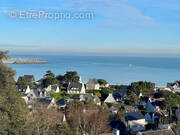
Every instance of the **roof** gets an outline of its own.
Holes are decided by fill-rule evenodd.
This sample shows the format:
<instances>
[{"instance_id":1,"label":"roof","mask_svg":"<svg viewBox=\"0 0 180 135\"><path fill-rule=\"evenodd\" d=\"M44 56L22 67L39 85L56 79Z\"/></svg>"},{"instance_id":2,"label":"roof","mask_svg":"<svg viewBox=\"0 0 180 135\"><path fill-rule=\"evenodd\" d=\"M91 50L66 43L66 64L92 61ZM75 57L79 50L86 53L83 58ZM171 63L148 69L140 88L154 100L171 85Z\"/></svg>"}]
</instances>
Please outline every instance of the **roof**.
<instances>
[{"instance_id":1,"label":"roof","mask_svg":"<svg viewBox=\"0 0 180 135\"><path fill-rule=\"evenodd\" d=\"M128 131L126 126L125 123L120 120L114 120L110 122L110 126L114 129L118 129L120 131L120 135L131 135L129 131Z\"/></svg>"},{"instance_id":2,"label":"roof","mask_svg":"<svg viewBox=\"0 0 180 135\"><path fill-rule=\"evenodd\" d=\"M99 84L97 80L98 79L93 78L95 79L89 79L88 83L86 84Z\"/></svg>"},{"instance_id":3,"label":"roof","mask_svg":"<svg viewBox=\"0 0 180 135\"><path fill-rule=\"evenodd\" d=\"M116 90L113 94L114 97L117 98L122 98L126 97L128 89L123 87L124 88L119 89L121 90Z\"/></svg>"},{"instance_id":4,"label":"roof","mask_svg":"<svg viewBox=\"0 0 180 135\"><path fill-rule=\"evenodd\" d=\"M173 131L170 129L164 129L162 130L150 131L144 132L140 132L137 134L142 135L175 135Z\"/></svg>"},{"instance_id":5,"label":"roof","mask_svg":"<svg viewBox=\"0 0 180 135\"><path fill-rule=\"evenodd\" d=\"M124 109L125 113L132 112L136 112L138 110L136 109L132 106L124 106Z\"/></svg>"},{"instance_id":6,"label":"roof","mask_svg":"<svg viewBox=\"0 0 180 135\"><path fill-rule=\"evenodd\" d=\"M86 84L86 88L89 90L99 89L100 85L99 84L97 79L89 79L89 80ZM99 87L97 86L98 84L99 86Z\"/></svg>"},{"instance_id":7,"label":"roof","mask_svg":"<svg viewBox=\"0 0 180 135\"><path fill-rule=\"evenodd\" d=\"M116 101L113 96L114 95L110 94L109 95L105 100L104 102L107 103L116 103Z\"/></svg>"},{"instance_id":8,"label":"roof","mask_svg":"<svg viewBox=\"0 0 180 135\"><path fill-rule=\"evenodd\" d=\"M61 99L59 100L55 103L59 106L63 106L67 104L67 100L65 99Z\"/></svg>"},{"instance_id":9,"label":"roof","mask_svg":"<svg viewBox=\"0 0 180 135\"><path fill-rule=\"evenodd\" d=\"M36 80L35 79L33 75L24 75L24 76L27 80L32 82Z\"/></svg>"},{"instance_id":10,"label":"roof","mask_svg":"<svg viewBox=\"0 0 180 135\"><path fill-rule=\"evenodd\" d=\"M162 101L159 101L157 100L151 103L153 104L151 105L156 106L161 106L162 105Z\"/></svg>"},{"instance_id":11,"label":"roof","mask_svg":"<svg viewBox=\"0 0 180 135\"><path fill-rule=\"evenodd\" d=\"M149 97L145 96L142 96L140 99L141 101L147 103L149 101Z\"/></svg>"},{"instance_id":12,"label":"roof","mask_svg":"<svg viewBox=\"0 0 180 135\"><path fill-rule=\"evenodd\" d=\"M145 105L147 106L145 107L147 111L154 112L155 110L155 106L153 106L151 102L149 102Z\"/></svg>"},{"instance_id":13,"label":"roof","mask_svg":"<svg viewBox=\"0 0 180 135\"><path fill-rule=\"evenodd\" d=\"M125 120L128 121L134 120L145 119L145 116L141 114L143 113L140 113L138 110L137 112L133 112L125 113Z\"/></svg>"},{"instance_id":14,"label":"roof","mask_svg":"<svg viewBox=\"0 0 180 135\"><path fill-rule=\"evenodd\" d=\"M83 94L85 95L81 95L81 96L84 100L89 101L93 99L93 95L91 94Z\"/></svg>"},{"instance_id":15,"label":"roof","mask_svg":"<svg viewBox=\"0 0 180 135\"><path fill-rule=\"evenodd\" d=\"M73 82L69 84L67 90L81 91L82 85L84 84L78 83Z\"/></svg>"},{"instance_id":16,"label":"roof","mask_svg":"<svg viewBox=\"0 0 180 135\"><path fill-rule=\"evenodd\" d=\"M38 98L39 96L39 91L37 90L32 90L28 93L27 97Z\"/></svg>"},{"instance_id":17,"label":"roof","mask_svg":"<svg viewBox=\"0 0 180 135\"><path fill-rule=\"evenodd\" d=\"M42 83L45 78L42 78L37 81L35 82Z\"/></svg>"},{"instance_id":18,"label":"roof","mask_svg":"<svg viewBox=\"0 0 180 135\"><path fill-rule=\"evenodd\" d=\"M46 98L40 98L36 100L40 103L49 105L52 99L48 97Z\"/></svg>"},{"instance_id":19,"label":"roof","mask_svg":"<svg viewBox=\"0 0 180 135\"><path fill-rule=\"evenodd\" d=\"M57 91L55 90L59 87L56 83L55 85L51 85L51 89L55 91Z\"/></svg>"},{"instance_id":20,"label":"roof","mask_svg":"<svg viewBox=\"0 0 180 135\"><path fill-rule=\"evenodd\" d=\"M167 87L170 88L175 86L179 87L179 84L177 83L169 83L171 82L167 83Z\"/></svg>"}]
</instances>

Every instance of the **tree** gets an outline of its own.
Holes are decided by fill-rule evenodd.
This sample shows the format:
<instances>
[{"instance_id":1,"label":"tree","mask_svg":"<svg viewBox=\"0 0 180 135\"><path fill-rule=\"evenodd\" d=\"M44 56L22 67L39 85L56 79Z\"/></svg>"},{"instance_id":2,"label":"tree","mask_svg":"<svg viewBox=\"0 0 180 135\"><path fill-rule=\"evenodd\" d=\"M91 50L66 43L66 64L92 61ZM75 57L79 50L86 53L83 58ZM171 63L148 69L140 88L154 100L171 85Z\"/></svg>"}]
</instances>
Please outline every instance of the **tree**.
<instances>
[{"instance_id":1,"label":"tree","mask_svg":"<svg viewBox=\"0 0 180 135\"><path fill-rule=\"evenodd\" d=\"M148 82L144 81L146 82L140 81L139 82L135 82L131 83L130 90L131 90L137 95L139 95L141 93L145 96L149 96L153 94L155 92L153 91L155 87L155 84L151 82Z\"/></svg>"},{"instance_id":2,"label":"tree","mask_svg":"<svg viewBox=\"0 0 180 135\"><path fill-rule=\"evenodd\" d=\"M125 101L125 104L130 105L137 105L139 103L139 99L137 95L132 91L128 91L128 94L126 95L128 95Z\"/></svg>"},{"instance_id":3,"label":"tree","mask_svg":"<svg viewBox=\"0 0 180 135\"><path fill-rule=\"evenodd\" d=\"M92 110L88 110L86 111L90 113L88 115L88 113L84 115L87 115L88 120L87 125L85 129L90 135L97 135L110 132L110 128L108 124L109 124L109 117L108 113L104 110L100 109L98 109L95 111L91 114L90 115L91 111Z\"/></svg>"},{"instance_id":4,"label":"tree","mask_svg":"<svg viewBox=\"0 0 180 135\"><path fill-rule=\"evenodd\" d=\"M173 132L174 130L175 135L179 135L180 133L180 125L179 124L177 125L172 127Z\"/></svg>"},{"instance_id":5,"label":"tree","mask_svg":"<svg viewBox=\"0 0 180 135\"><path fill-rule=\"evenodd\" d=\"M44 80L43 78L42 85L44 87L49 87L47 86L52 85L56 83L56 80L53 78L45 78Z\"/></svg>"},{"instance_id":6,"label":"tree","mask_svg":"<svg viewBox=\"0 0 180 135\"><path fill-rule=\"evenodd\" d=\"M8 57L6 56L8 52L9 51L3 51L5 52L0 51L0 61L3 61L1 60Z\"/></svg>"},{"instance_id":7,"label":"tree","mask_svg":"<svg viewBox=\"0 0 180 135\"><path fill-rule=\"evenodd\" d=\"M101 93L98 91L99 92L95 92L95 95L99 97L100 99L102 97Z\"/></svg>"},{"instance_id":8,"label":"tree","mask_svg":"<svg viewBox=\"0 0 180 135\"><path fill-rule=\"evenodd\" d=\"M56 79L60 82L62 83L64 80L64 76L60 74L57 76L56 75Z\"/></svg>"},{"instance_id":9,"label":"tree","mask_svg":"<svg viewBox=\"0 0 180 135\"><path fill-rule=\"evenodd\" d=\"M36 111L33 112L31 116L31 120L37 129L38 133L41 135L71 135L71 132L67 125L63 120L64 118L64 114L61 112L57 112L59 111L49 108L48 110L47 106L39 104L36 107Z\"/></svg>"},{"instance_id":10,"label":"tree","mask_svg":"<svg viewBox=\"0 0 180 135\"><path fill-rule=\"evenodd\" d=\"M109 83L105 80L103 79L99 79L97 80L100 85L104 85L104 86Z\"/></svg>"},{"instance_id":11,"label":"tree","mask_svg":"<svg viewBox=\"0 0 180 135\"><path fill-rule=\"evenodd\" d=\"M15 85L14 74L15 76L15 71L13 71L13 70L2 63L2 59L5 54L4 52L0 52L0 134L7 135L30 135L35 134L35 130L33 128L32 130L33 126L30 126L30 121L29 123L28 118L29 114L28 109L24 101L18 91L18 90Z\"/></svg>"},{"instance_id":12,"label":"tree","mask_svg":"<svg viewBox=\"0 0 180 135\"><path fill-rule=\"evenodd\" d=\"M109 94L114 92L114 89L112 88L104 88L100 91L101 95L101 101L103 101L107 98Z\"/></svg>"},{"instance_id":13,"label":"tree","mask_svg":"<svg viewBox=\"0 0 180 135\"><path fill-rule=\"evenodd\" d=\"M80 79L80 77L79 77L77 72L73 71L69 71L71 72L66 72L65 76L64 74L64 78L66 82L66 83L70 83L74 82L78 83Z\"/></svg>"},{"instance_id":14,"label":"tree","mask_svg":"<svg viewBox=\"0 0 180 135\"><path fill-rule=\"evenodd\" d=\"M24 77L19 77L17 83L18 87L25 87L29 85L28 80Z\"/></svg>"},{"instance_id":15,"label":"tree","mask_svg":"<svg viewBox=\"0 0 180 135\"><path fill-rule=\"evenodd\" d=\"M50 85L57 84L58 82L55 77L54 73L51 73L53 72L49 70L45 72L47 73L44 75L44 78L42 82L42 87L48 87Z\"/></svg>"},{"instance_id":16,"label":"tree","mask_svg":"<svg viewBox=\"0 0 180 135\"><path fill-rule=\"evenodd\" d=\"M180 85L180 80L176 80L175 83L176 84Z\"/></svg>"},{"instance_id":17,"label":"tree","mask_svg":"<svg viewBox=\"0 0 180 135\"><path fill-rule=\"evenodd\" d=\"M47 71L46 72L46 73L44 77L47 78L55 78L55 76L53 72L49 70Z\"/></svg>"},{"instance_id":18,"label":"tree","mask_svg":"<svg viewBox=\"0 0 180 135\"><path fill-rule=\"evenodd\" d=\"M159 91L161 92L157 92L164 98L166 99L164 101L163 99L162 106L160 106L164 109L169 109L173 107L176 107L180 105L180 95L179 95L175 93L173 93L169 91Z\"/></svg>"},{"instance_id":19,"label":"tree","mask_svg":"<svg viewBox=\"0 0 180 135\"><path fill-rule=\"evenodd\" d=\"M67 98L69 96L66 91L62 91L58 93L54 93L53 96L56 100L59 100L63 98Z\"/></svg>"},{"instance_id":20,"label":"tree","mask_svg":"<svg viewBox=\"0 0 180 135\"><path fill-rule=\"evenodd\" d=\"M19 76L17 83L18 87L20 88L24 88L28 86L30 86L32 88L36 86L31 82L30 82L25 78L27 77L22 77L24 76L20 77Z\"/></svg>"},{"instance_id":21,"label":"tree","mask_svg":"<svg viewBox=\"0 0 180 135\"><path fill-rule=\"evenodd\" d=\"M67 107L66 113L67 119L68 123L69 121L70 126L76 134L77 135L80 133L87 133L90 135L98 135L104 133L106 133L110 131L109 125L109 115L107 111L101 108L95 107L97 108L93 108L89 106L85 106L85 105L79 102L70 102Z\"/></svg>"}]
</instances>

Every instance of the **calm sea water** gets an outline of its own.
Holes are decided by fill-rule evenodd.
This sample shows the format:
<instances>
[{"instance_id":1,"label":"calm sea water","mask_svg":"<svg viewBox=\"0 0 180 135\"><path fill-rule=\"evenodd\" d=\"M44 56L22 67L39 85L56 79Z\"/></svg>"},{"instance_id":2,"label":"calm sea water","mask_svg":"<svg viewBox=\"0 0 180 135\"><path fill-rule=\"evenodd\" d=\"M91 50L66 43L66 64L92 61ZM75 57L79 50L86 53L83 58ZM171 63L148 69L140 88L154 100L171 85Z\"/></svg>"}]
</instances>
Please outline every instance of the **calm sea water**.
<instances>
[{"instance_id":1,"label":"calm sea water","mask_svg":"<svg viewBox=\"0 0 180 135\"><path fill-rule=\"evenodd\" d=\"M180 80L180 58L156 58L136 57L132 57L98 56L37 56L25 55L17 56L17 55L12 57L30 59L37 59L46 60L50 63L46 64L9 64L12 68L16 70L17 74L16 75L16 80L20 76L26 74L33 74L37 80L43 77L43 76L47 70L53 71L56 75L63 74L67 71L77 71L82 78L84 82L87 82L89 78L104 78L109 82L114 84L118 83L130 83L134 81L150 81L154 82L159 86L165 86L167 82L171 81Z\"/></svg>"}]
</instances>

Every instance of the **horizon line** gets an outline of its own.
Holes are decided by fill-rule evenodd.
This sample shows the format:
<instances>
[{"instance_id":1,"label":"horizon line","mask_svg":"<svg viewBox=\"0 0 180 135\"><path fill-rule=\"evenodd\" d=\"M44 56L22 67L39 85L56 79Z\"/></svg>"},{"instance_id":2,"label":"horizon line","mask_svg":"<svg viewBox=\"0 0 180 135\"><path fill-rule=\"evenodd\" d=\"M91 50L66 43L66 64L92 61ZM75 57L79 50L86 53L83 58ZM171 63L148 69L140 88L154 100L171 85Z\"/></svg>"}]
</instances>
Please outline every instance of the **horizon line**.
<instances>
[{"instance_id":1,"label":"horizon line","mask_svg":"<svg viewBox=\"0 0 180 135\"><path fill-rule=\"evenodd\" d=\"M178 58L180 57L180 53L178 54L172 54L168 53L170 54L160 53L89 53L83 52L85 53L81 52L77 53L73 52L74 53L70 52L63 53L61 52L57 53L53 53L47 52L49 53L41 52L9 52L8 55L30 55L45 56L45 55L48 56L100 56L115 57L121 56L122 57L157 57L172 58L170 57Z\"/></svg>"}]
</instances>

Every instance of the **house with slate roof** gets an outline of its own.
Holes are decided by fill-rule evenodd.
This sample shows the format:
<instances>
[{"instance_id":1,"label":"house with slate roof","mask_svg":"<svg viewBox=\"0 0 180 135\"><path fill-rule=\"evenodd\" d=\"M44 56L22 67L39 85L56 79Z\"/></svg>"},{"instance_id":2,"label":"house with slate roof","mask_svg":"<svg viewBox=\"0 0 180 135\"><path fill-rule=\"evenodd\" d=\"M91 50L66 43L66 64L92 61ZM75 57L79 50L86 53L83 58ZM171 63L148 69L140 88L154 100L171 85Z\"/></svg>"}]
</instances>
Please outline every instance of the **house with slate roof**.
<instances>
[{"instance_id":1,"label":"house with slate roof","mask_svg":"<svg viewBox=\"0 0 180 135\"><path fill-rule=\"evenodd\" d=\"M35 79L33 75L24 75L24 77L25 77L27 81L32 82L32 83L35 82Z\"/></svg>"},{"instance_id":2,"label":"house with slate roof","mask_svg":"<svg viewBox=\"0 0 180 135\"><path fill-rule=\"evenodd\" d=\"M82 83L77 83L73 82L69 84L67 88L67 93L70 94L85 94L86 93L85 89L85 85Z\"/></svg>"},{"instance_id":3,"label":"house with slate roof","mask_svg":"<svg viewBox=\"0 0 180 135\"><path fill-rule=\"evenodd\" d=\"M79 82L72 82L68 84L67 91L68 94L86 94L85 84L82 82L82 79L80 75Z\"/></svg>"},{"instance_id":4,"label":"house with slate roof","mask_svg":"<svg viewBox=\"0 0 180 135\"><path fill-rule=\"evenodd\" d=\"M99 84L97 79L93 78L95 79L89 79L88 83L86 85L86 89L89 90L100 90L100 84Z\"/></svg>"},{"instance_id":5,"label":"house with slate roof","mask_svg":"<svg viewBox=\"0 0 180 135\"><path fill-rule=\"evenodd\" d=\"M36 100L38 105L38 103L48 106L51 102L52 98L50 97L47 97L43 98L39 98Z\"/></svg>"},{"instance_id":6,"label":"house with slate roof","mask_svg":"<svg viewBox=\"0 0 180 135\"><path fill-rule=\"evenodd\" d=\"M135 132L144 131L145 129L146 124L147 124L145 120L145 117L141 112L137 111L138 112L133 112L125 113L125 115L126 127L129 128Z\"/></svg>"},{"instance_id":7,"label":"house with slate roof","mask_svg":"<svg viewBox=\"0 0 180 135\"><path fill-rule=\"evenodd\" d=\"M88 102L92 101L95 103L93 104L100 105L101 105L101 101L99 97L95 95L91 94L84 94L80 95L80 101L87 101Z\"/></svg>"},{"instance_id":8,"label":"house with slate roof","mask_svg":"<svg viewBox=\"0 0 180 135\"><path fill-rule=\"evenodd\" d=\"M31 102L34 102L38 97L39 99L39 91L37 90L30 90L27 94L26 96L22 97L25 101L27 104Z\"/></svg>"},{"instance_id":9,"label":"house with slate roof","mask_svg":"<svg viewBox=\"0 0 180 135\"><path fill-rule=\"evenodd\" d=\"M125 100L127 95L128 89L129 86L127 85L122 85L120 89L115 90L114 94L113 92L113 97L114 97L116 101L122 104L124 104L124 100Z\"/></svg>"},{"instance_id":10,"label":"house with slate roof","mask_svg":"<svg viewBox=\"0 0 180 135\"><path fill-rule=\"evenodd\" d=\"M148 101L145 107L146 111L150 112L154 112L156 110L155 106L153 106L151 102Z\"/></svg>"},{"instance_id":11,"label":"house with slate roof","mask_svg":"<svg viewBox=\"0 0 180 135\"><path fill-rule=\"evenodd\" d=\"M45 87L45 91L49 92L53 91L51 92L59 93L61 90L57 84L53 85L49 85L46 89Z\"/></svg>"}]
</instances>

